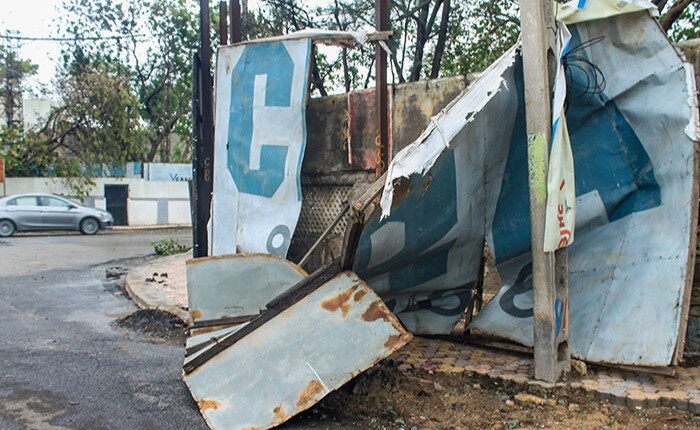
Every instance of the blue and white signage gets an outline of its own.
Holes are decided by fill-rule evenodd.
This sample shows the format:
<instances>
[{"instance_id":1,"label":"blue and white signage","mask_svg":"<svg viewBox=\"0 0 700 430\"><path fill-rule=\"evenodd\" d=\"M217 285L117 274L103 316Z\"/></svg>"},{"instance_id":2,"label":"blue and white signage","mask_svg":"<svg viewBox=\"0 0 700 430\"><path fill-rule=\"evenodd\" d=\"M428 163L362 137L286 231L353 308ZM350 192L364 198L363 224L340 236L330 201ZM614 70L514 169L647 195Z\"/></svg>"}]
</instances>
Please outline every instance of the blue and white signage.
<instances>
[{"instance_id":1,"label":"blue and white signage","mask_svg":"<svg viewBox=\"0 0 700 430\"><path fill-rule=\"evenodd\" d=\"M311 38L289 41L272 41L221 47L218 52L216 71L216 105L214 171L214 186L210 232L211 255L260 252L285 257L301 210L300 170L306 142L305 116L311 48Z\"/></svg>"}]
</instances>

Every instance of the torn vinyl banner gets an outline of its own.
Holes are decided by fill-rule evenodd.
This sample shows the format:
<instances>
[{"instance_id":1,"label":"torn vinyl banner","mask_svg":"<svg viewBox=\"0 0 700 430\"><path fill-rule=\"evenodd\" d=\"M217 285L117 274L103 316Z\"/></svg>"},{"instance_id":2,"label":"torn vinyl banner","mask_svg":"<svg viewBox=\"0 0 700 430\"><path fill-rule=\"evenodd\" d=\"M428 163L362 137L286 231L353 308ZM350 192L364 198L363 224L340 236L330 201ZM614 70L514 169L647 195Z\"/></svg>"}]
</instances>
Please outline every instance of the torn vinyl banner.
<instances>
[{"instance_id":1,"label":"torn vinyl banner","mask_svg":"<svg viewBox=\"0 0 700 430\"><path fill-rule=\"evenodd\" d=\"M568 90L565 112L575 167L576 215L576 241L569 248L570 294L570 344L573 356L591 361L659 366L672 363L685 308L684 295L689 283L688 262L695 256L689 245L696 228L691 221L697 203L693 195L696 103L692 67L685 65L649 13L642 11L570 25L571 41L564 63ZM390 166L382 204L386 219L376 213L363 230L354 270L380 294L409 330L419 333L449 333L464 311L470 291L477 281L483 239L488 242L505 285L470 325L475 331L533 345L530 224L522 59L515 48L504 55L438 116L418 140L399 152Z\"/></svg>"},{"instance_id":2,"label":"torn vinyl banner","mask_svg":"<svg viewBox=\"0 0 700 430\"><path fill-rule=\"evenodd\" d=\"M267 253L285 257L301 210L300 170L306 142L305 116L311 48L311 38L296 40L275 40L221 47L218 52L215 78L216 92L214 168L210 255L220 255L238 253Z\"/></svg>"}]
</instances>

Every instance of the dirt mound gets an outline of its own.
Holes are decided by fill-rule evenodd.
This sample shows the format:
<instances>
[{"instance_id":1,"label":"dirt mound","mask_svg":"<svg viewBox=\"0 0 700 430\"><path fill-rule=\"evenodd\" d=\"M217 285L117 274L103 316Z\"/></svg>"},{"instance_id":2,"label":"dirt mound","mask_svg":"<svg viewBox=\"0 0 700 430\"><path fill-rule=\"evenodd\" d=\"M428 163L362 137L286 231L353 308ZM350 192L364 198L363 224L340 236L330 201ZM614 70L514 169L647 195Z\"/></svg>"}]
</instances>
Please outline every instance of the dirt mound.
<instances>
[{"instance_id":1,"label":"dirt mound","mask_svg":"<svg viewBox=\"0 0 700 430\"><path fill-rule=\"evenodd\" d=\"M174 343L172 344L184 345L187 334L187 329L185 323L178 317L165 311L149 309L141 309L133 313L117 320L113 323L120 329L131 332L135 332L142 336L149 341Z\"/></svg>"},{"instance_id":2,"label":"dirt mound","mask_svg":"<svg viewBox=\"0 0 700 430\"><path fill-rule=\"evenodd\" d=\"M314 427L335 429L352 427L374 429L454 429L485 428L494 429L539 428L597 429L650 428L684 429L700 427L700 417L671 408L638 409L614 405L568 390L554 390L534 389L516 384L503 384L478 375L467 373L458 374L428 373L412 370L400 371L389 359L358 377L327 397L314 408L289 423L288 428L301 428Z\"/></svg>"}]
</instances>

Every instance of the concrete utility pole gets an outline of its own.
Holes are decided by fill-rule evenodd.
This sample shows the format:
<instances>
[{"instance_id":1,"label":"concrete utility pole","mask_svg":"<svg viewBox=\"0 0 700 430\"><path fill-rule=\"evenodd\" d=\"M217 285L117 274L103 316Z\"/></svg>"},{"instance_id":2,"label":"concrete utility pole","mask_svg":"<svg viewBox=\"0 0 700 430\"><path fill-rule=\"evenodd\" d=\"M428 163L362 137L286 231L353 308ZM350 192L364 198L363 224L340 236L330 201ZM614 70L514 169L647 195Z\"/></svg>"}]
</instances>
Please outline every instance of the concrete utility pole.
<instances>
[{"instance_id":1,"label":"concrete utility pole","mask_svg":"<svg viewBox=\"0 0 700 430\"><path fill-rule=\"evenodd\" d=\"M552 91L556 65L556 26L551 0L521 0L520 7L527 132L530 209L533 270L532 274L534 301L534 342L535 378L551 383L555 382L570 369L568 314L568 273L566 247L554 253L544 253L544 237L547 194L547 178L550 146L552 135Z\"/></svg>"}]
</instances>

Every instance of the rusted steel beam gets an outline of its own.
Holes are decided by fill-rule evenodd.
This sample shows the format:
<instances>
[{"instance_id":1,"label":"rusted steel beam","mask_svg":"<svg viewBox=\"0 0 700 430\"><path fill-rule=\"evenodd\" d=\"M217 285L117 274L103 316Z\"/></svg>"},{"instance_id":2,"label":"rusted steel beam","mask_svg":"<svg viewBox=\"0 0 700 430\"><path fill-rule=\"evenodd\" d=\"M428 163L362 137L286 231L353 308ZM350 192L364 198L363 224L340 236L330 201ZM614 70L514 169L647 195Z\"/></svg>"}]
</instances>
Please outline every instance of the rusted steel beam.
<instances>
[{"instance_id":1,"label":"rusted steel beam","mask_svg":"<svg viewBox=\"0 0 700 430\"><path fill-rule=\"evenodd\" d=\"M242 41L242 22L241 9L240 5L239 0L230 0L230 38L232 44L238 43Z\"/></svg>"},{"instance_id":2,"label":"rusted steel beam","mask_svg":"<svg viewBox=\"0 0 700 430\"><path fill-rule=\"evenodd\" d=\"M198 209L199 205L198 200L199 196L196 186L199 182L198 175L199 163L198 159L199 155L199 148L201 144L201 100L200 96L201 82L201 60L198 52L193 53L192 73L193 81L192 104L192 123L193 131L192 136L194 149L192 156L193 180L190 184L190 198L193 242L193 257L198 257L200 236L199 232Z\"/></svg>"},{"instance_id":3,"label":"rusted steel beam","mask_svg":"<svg viewBox=\"0 0 700 430\"><path fill-rule=\"evenodd\" d=\"M376 176L379 177L386 171L391 157L389 143L389 119L387 61L387 54L380 43L375 43L375 76L376 80L375 95L376 123L376 153L377 161L375 169ZM389 30L389 17L390 5L389 0L375 0L375 23L377 31L382 32Z\"/></svg>"},{"instance_id":4,"label":"rusted steel beam","mask_svg":"<svg viewBox=\"0 0 700 430\"><path fill-rule=\"evenodd\" d=\"M228 21L227 5L226 1L219 1L219 28L220 44L221 46L228 45L228 24L227 19Z\"/></svg>"}]
</instances>

